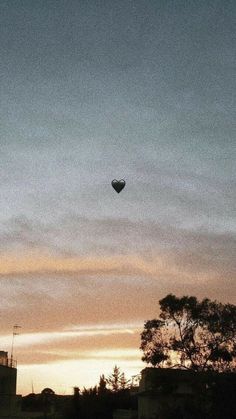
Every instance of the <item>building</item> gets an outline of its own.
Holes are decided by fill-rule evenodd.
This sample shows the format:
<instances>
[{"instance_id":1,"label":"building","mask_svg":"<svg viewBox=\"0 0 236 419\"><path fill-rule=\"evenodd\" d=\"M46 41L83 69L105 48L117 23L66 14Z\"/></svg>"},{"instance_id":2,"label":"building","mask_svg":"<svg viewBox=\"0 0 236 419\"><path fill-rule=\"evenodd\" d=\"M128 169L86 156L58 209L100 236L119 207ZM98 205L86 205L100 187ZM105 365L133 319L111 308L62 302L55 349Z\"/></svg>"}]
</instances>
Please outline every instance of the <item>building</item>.
<instances>
[{"instance_id":1,"label":"building","mask_svg":"<svg viewBox=\"0 0 236 419\"><path fill-rule=\"evenodd\" d=\"M22 396L16 394L17 380L17 372L16 363L12 358L8 359L8 353L4 351L0 351L0 419L36 419L44 417L56 419L62 416L59 414L63 409L71 400L73 396L56 396L52 390L48 388L44 389L39 395L32 394L27 397L22 398Z\"/></svg>"},{"instance_id":2,"label":"building","mask_svg":"<svg viewBox=\"0 0 236 419\"><path fill-rule=\"evenodd\" d=\"M0 419L12 417L16 416L20 409L21 397L16 395L16 389L17 373L16 364L13 360L9 360L7 352L0 351Z\"/></svg>"},{"instance_id":3,"label":"building","mask_svg":"<svg viewBox=\"0 0 236 419\"><path fill-rule=\"evenodd\" d=\"M191 370L150 368L145 368L141 374L138 396L138 419L165 419L169 418L182 419L188 419L206 417L210 414L217 418L222 417L229 419L236 417L236 405L235 401L236 381L236 373L222 373L206 371L202 372L196 372ZM215 416L216 411L218 415Z\"/></svg>"}]
</instances>

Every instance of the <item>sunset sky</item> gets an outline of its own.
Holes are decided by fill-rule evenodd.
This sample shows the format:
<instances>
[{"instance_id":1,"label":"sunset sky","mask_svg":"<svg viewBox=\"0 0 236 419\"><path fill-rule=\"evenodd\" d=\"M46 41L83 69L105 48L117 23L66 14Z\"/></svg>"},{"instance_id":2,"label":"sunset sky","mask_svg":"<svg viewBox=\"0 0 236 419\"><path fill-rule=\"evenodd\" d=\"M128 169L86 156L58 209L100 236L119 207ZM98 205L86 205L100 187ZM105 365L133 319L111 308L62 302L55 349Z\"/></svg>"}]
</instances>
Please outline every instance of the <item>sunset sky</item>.
<instances>
[{"instance_id":1,"label":"sunset sky","mask_svg":"<svg viewBox=\"0 0 236 419\"><path fill-rule=\"evenodd\" d=\"M236 241L235 123L235 1L105 0L0 0L1 106L0 121L0 350L10 351L13 324L21 324L20 335L16 336L14 353L18 361L18 394L30 394L33 384L35 393L48 386L60 394L71 394L74 386L88 386L97 384L100 374L109 374L116 363L130 377L146 366L141 362L140 337L144 321L158 315L158 301L168 293L205 297L235 304ZM119 195L111 188L113 178L127 180L125 188Z\"/></svg>"}]
</instances>

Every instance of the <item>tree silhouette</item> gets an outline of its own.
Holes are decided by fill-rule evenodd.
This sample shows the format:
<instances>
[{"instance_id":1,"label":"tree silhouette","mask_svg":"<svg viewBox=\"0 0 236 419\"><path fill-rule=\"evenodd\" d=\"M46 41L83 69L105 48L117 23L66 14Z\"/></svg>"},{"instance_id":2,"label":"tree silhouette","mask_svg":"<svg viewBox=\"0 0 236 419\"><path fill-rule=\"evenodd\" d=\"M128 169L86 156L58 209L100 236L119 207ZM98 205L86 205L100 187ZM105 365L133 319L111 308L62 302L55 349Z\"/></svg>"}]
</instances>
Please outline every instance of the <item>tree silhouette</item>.
<instances>
[{"instance_id":1,"label":"tree silhouette","mask_svg":"<svg viewBox=\"0 0 236 419\"><path fill-rule=\"evenodd\" d=\"M115 365L112 374L106 380L107 383L110 387L113 392L118 392L119 390L123 390L127 389L129 381L125 378L125 374L120 371L120 368Z\"/></svg>"},{"instance_id":2,"label":"tree silhouette","mask_svg":"<svg viewBox=\"0 0 236 419\"><path fill-rule=\"evenodd\" d=\"M103 373L100 377L98 388L98 395L102 395L106 393L107 391L107 381Z\"/></svg>"},{"instance_id":3,"label":"tree silhouette","mask_svg":"<svg viewBox=\"0 0 236 419\"><path fill-rule=\"evenodd\" d=\"M190 297L186 296L179 298L174 295L170 294L159 301L160 307L160 314L159 319L147 320L144 325L144 329L141 335L141 348L144 354L142 360L155 366L161 367L174 366L183 367L195 370L235 371L236 343L236 306L231 304L223 304L206 298L199 302L196 297Z\"/></svg>"},{"instance_id":4,"label":"tree silhouette","mask_svg":"<svg viewBox=\"0 0 236 419\"><path fill-rule=\"evenodd\" d=\"M130 383L130 380L127 380L124 373L125 372L121 373L120 378L120 389L122 390L126 390L128 387Z\"/></svg>"},{"instance_id":5,"label":"tree silhouette","mask_svg":"<svg viewBox=\"0 0 236 419\"><path fill-rule=\"evenodd\" d=\"M121 375L120 368L115 365L112 374L108 377L107 382L108 384L111 388L113 392L117 392L119 390L120 384L120 377Z\"/></svg>"}]
</instances>

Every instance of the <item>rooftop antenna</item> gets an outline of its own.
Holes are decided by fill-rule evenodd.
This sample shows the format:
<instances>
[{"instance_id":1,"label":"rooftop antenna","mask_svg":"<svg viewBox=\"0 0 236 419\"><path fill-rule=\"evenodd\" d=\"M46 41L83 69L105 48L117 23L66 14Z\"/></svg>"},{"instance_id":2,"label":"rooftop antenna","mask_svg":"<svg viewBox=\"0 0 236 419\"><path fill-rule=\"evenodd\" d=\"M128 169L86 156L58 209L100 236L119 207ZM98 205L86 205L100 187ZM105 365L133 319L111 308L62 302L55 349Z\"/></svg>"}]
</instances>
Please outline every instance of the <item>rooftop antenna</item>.
<instances>
[{"instance_id":1,"label":"rooftop antenna","mask_svg":"<svg viewBox=\"0 0 236 419\"><path fill-rule=\"evenodd\" d=\"M16 335L19 335L19 333L17 332L20 327L21 329L21 326L20 326L16 324L16 325L13 326L12 342L11 351L10 363L10 367L13 367L13 354L14 344L14 340Z\"/></svg>"}]
</instances>

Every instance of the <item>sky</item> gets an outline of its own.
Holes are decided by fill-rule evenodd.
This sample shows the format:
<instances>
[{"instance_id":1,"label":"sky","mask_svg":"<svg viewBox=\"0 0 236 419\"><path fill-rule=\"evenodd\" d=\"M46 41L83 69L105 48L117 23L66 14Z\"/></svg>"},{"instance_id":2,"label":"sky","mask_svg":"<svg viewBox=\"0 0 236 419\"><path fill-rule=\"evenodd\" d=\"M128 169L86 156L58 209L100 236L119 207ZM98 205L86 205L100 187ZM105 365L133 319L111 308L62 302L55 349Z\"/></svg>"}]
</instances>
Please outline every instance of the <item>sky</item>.
<instances>
[{"instance_id":1,"label":"sky","mask_svg":"<svg viewBox=\"0 0 236 419\"><path fill-rule=\"evenodd\" d=\"M0 98L0 281L1 288L0 349L10 351L13 324L21 325L20 335L15 337L14 354L18 361L18 394L39 392L46 386L61 394L72 394L74 386L87 387L98 383L100 374L108 375L116 363L130 378L146 366L141 360L140 336L145 320L157 317L159 312L159 300L171 292L177 296L194 295L201 299L206 297L226 303L236 304L235 273L236 228L235 135L235 18L236 6L234 1L104 0L10 0L0 0L1 91ZM113 179L125 179L126 185L119 195L110 185Z\"/></svg>"}]
</instances>

